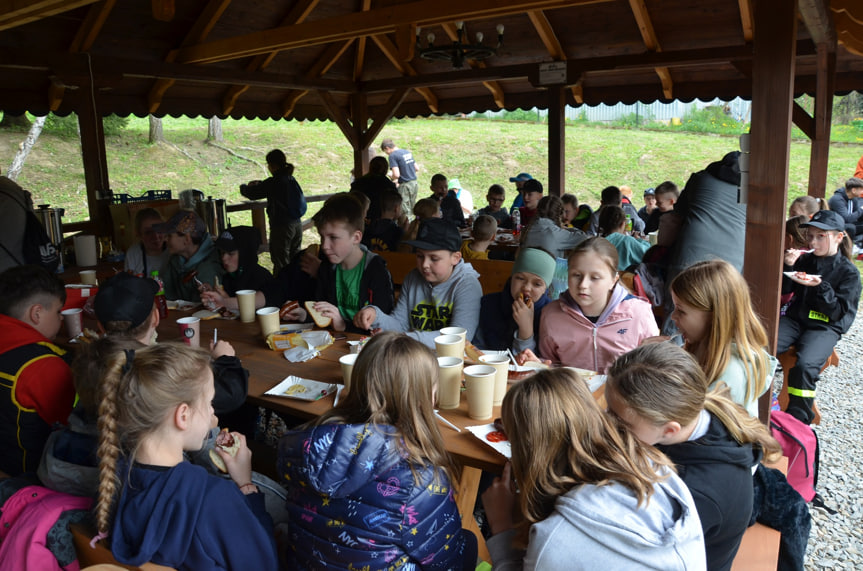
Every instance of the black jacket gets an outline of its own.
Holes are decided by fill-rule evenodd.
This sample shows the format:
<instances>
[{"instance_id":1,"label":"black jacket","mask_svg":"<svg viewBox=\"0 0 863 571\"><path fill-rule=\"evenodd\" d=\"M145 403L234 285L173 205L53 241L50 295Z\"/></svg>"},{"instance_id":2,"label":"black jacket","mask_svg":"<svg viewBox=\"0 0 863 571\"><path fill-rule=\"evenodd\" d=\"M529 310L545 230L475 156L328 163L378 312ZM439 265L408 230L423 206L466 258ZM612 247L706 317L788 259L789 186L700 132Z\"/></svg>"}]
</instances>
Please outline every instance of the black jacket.
<instances>
[{"instance_id":1,"label":"black jacket","mask_svg":"<svg viewBox=\"0 0 863 571\"><path fill-rule=\"evenodd\" d=\"M711 571L722 571L730 569L742 537L749 524L753 501L753 482L751 468L760 461L761 452L750 445L741 445L734 440L720 421L712 415L707 434L695 440L673 445L657 445L675 464L679 475L691 492L700 518L705 538L707 566Z\"/></svg>"},{"instance_id":2,"label":"black jacket","mask_svg":"<svg viewBox=\"0 0 863 571\"><path fill-rule=\"evenodd\" d=\"M785 266L785 271L799 271L821 276L821 283L816 286L806 286L796 283L786 276L783 277L782 294L794 292L791 304L787 309L785 315L809 328L829 328L840 334L847 332L855 318L861 294L860 275L855 265L838 251L834 256L819 257L812 254L803 254L793 266Z\"/></svg>"},{"instance_id":3,"label":"black jacket","mask_svg":"<svg viewBox=\"0 0 863 571\"><path fill-rule=\"evenodd\" d=\"M286 167L279 170L272 176L255 185L244 184L240 186L241 193L244 197L254 200L267 198L268 202L266 209L271 226L282 226L301 219L306 212L307 207L305 198L299 184L291 174L290 169Z\"/></svg>"},{"instance_id":4,"label":"black jacket","mask_svg":"<svg viewBox=\"0 0 863 571\"><path fill-rule=\"evenodd\" d=\"M863 208L861 208L861 200L857 198L849 198L845 188L840 188L835 191L833 196L828 201L829 209L836 212L848 223L857 223L863 216ZM848 210L849 202L852 205L850 214Z\"/></svg>"},{"instance_id":5,"label":"black jacket","mask_svg":"<svg viewBox=\"0 0 863 571\"><path fill-rule=\"evenodd\" d=\"M386 266L386 262L383 258L361 246L365 253L365 265L360 283L360 307L367 305L374 305L386 314L392 313L395 304L392 278ZM338 307L336 279L336 265L324 260L319 268L315 301L326 301ZM364 331L354 327L352 321L346 319L347 331L363 333Z\"/></svg>"}]
</instances>

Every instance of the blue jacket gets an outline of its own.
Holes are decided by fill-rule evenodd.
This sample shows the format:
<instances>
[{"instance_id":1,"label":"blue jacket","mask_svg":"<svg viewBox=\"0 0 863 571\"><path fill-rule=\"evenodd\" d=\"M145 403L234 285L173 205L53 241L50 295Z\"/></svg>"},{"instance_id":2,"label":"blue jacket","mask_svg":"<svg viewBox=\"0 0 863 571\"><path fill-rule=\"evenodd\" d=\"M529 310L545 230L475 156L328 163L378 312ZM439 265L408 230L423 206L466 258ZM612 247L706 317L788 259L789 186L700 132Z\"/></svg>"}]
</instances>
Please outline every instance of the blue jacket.
<instances>
[{"instance_id":1,"label":"blue jacket","mask_svg":"<svg viewBox=\"0 0 863 571\"><path fill-rule=\"evenodd\" d=\"M400 568L409 563L423 569L461 569L465 541L461 533L461 521L448 479L442 474L434 481L434 468L417 469L421 483L416 483L408 463L399 454L392 426L331 424L287 433L279 443L278 468L288 492L288 510L291 516L287 567L294 570L317 569L368 569Z\"/></svg>"},{"instance_id":2,"label":"blue jacket","mask_svg":"<svg viewBox=\"0 0 863 571\"><path fill-rule=\"evenodd\" d=\"M202 467L185 462L169 468L134 465L126 478L128 465L119 461L118 474L124 483L117 505L117 509L110 537L112 553L119 563L138 566L148 561L177 569L202 570L240 569L273 570L278 568L272 522L264 507L264 496L260 492L243 496L235 482L211 475Z\"/></svg>"},{"instance_id":3,"label":"blue jacket","mask_svg":"<svg viewBox=\"0 0 863 571\"><path fill-rule=\"evenodd\" d=\"M538 336L540 319L542 308L552 300L548 296L545 292L534 305L534 333L531 339L522 341L516 338L517 326L512 315L512 305L514 301L510 288L511 280L507 280L506 284L501 292L487 294L481 297L479 326L472 342L480 349L495 350L504 350L509 348L521 353L524 349L535 349Z\"/></svg>"}]
</instances>

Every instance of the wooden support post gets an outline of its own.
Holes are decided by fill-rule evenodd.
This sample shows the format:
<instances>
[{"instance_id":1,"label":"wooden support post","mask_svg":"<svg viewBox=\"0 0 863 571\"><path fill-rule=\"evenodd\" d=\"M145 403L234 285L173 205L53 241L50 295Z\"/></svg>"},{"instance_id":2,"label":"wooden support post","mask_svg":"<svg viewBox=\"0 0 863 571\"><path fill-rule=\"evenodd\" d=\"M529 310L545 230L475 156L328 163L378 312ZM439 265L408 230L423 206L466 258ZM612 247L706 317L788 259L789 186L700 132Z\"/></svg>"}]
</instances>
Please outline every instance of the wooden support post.
<instances>
[{"instance_id":1,"label":"wooden support post","mask_svg":"<svg viewBox=\"0 0 863 571\"><path fill-rule=\"evenodd\" d=\"M548 135L549 145L548 168L548 194L559 196L565 193L565 118L566 92L564 86L550 86L548 90Z\"/></svg>"},{"instance_id":2,"label":"wooden support post","mask_svg":"<svg viewBox=\"0 0 863 571\"><path fill-rule=\"evenodd\" d=\"M833 97L835 82L835 73L836 55L835 48L823 43L817 45L817 59L816 94L813 111L814 117L814 136L811 143L810 165L808 191L809 195L820 198L825 198L826 191L832 115Z\"/></svg>"},{"instance_id":3,"label":"wooden support post","mask_svg":"<svg viewBox=\"0 0 863 571\"><path fill-rule=\"evenodd\" d=\"M370 159L367 147L372 142L367 140L368 113L367 100L367 96L363 93L353 93L350 98L351 106L351 117L353 128L355 134L352 143L354 164L353 169L354 177L358 178L364 175L368 169L368 163Z\"/></svg>"},{"instance_id":4,"label":"wooden support post","mask_svg":"<svg viewBox=\"0 0 863 571\"><path fill-rule=\"evenodd\" d=\"M744 261L744 275L750 285L755 309L761 317L767 331L770 350L775 352L778 327L785 212L787 195L796 39L796 0L757 0L754 4L755 27L752 99L751 153L747 212L746 247ZM763 421L767 418L770 398L769 390L760 400L759 412Z\"/></svg>"},{"instance_id":5,"label":"wooden support post","mask_svg":"<svg viewBox=\"0 0 863 571\"><path fill-rule=\"evenodd\" d=\"M111 235L112 231L110 218L108 192L110 188L102 117L98 110L97 92L93 92L87 87L82 87L81 92L82 100L77 107L80 111L78 116L88 205L91 221L96 224L96 232L102 235Z\"/></svg>"}]
</instances>

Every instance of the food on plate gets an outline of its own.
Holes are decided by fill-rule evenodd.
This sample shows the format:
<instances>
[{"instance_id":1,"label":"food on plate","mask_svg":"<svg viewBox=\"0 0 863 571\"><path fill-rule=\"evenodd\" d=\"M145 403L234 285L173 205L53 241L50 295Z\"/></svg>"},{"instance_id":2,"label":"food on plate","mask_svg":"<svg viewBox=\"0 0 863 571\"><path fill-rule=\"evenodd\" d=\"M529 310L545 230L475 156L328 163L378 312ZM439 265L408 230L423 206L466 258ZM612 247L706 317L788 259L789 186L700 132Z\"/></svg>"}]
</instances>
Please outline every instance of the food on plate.
<instances>
[{"instance_id":1,"label":"food on plate","mask_svg":"<svg viewBox=\"0 0 863 571\"><path fill-rule=\"evenodd\" d=\"M279 314L280 319L286 319L288 314L295 309L299 308L299 304L297 301L289 300L282 305L280 309Z\"/></svg>"},{"instance_id":2,"label":"food on plate","mask_svg":"<svg viewBox=\"0 0 863 571\"><path fill-rule=\"evenodd\" d=\"M508 441L507 435L501 431L494 431L486 434L486 439L490 442L501 442Z\"/></svg>"},{"instance_id":3,"label":"food on plate","mask_svg":"<svg viewBox=\"0 0 863 571\"><path fill-rule=\"evenodd\" d=\"M468 340L465 344L465 352L469 360L479 361L479 357L483 355L484 353L471 343Z\"/></svg>"},{"instance_id":4,"label":"food on plate","mask_svg":"<svg viewBox=\"0 0 863 571\"><path fill-rule=\"evenodd\" d=\"M74 339L80 343L89 343L97 340L101 338L101 335L97 332L91 329L87 328L83 328L82 332Z\"/></svg>"},{"instance_id":5,"label":"food on plate","mask_svg":"<svg viewBox=\"0 0 863 571\"><path fill-rule=\"evenodd\" d=\"M227 428L223 428L221 432L216 436L215 443L215 447L209 451L209 456L214 465L222 472L227 473L227 468L224 461L215 449L216 446L232 456L236 456L239 449L240 444L238 439L234 438L233 434L229 432Z\"/></svg>"},{"instance_id":6,"label":"food on plate","mask_svg":"<svg viewBox=\"0 0 863 571\"><path fill-rule=\"evenodd\" d=\"M541 369L548 368L548 365L544 363L536 361L526 361L524 364L517 367L510 365L508 377L509 380L521 380L535 373L537 369Z\"/></svg>"},{"instance_id":7,"label":"food on plate","mask_svg":"<svg viewBox=\"0 0 863 571\"><path fill-rule=\"evenodd\" d=\"M306 309L314 321L317 326L323 328L328 327L332 323L332 319L323 315L318 311L314 307L315 301L306 301L304 305Z\"/></svg>"}]
</instances>

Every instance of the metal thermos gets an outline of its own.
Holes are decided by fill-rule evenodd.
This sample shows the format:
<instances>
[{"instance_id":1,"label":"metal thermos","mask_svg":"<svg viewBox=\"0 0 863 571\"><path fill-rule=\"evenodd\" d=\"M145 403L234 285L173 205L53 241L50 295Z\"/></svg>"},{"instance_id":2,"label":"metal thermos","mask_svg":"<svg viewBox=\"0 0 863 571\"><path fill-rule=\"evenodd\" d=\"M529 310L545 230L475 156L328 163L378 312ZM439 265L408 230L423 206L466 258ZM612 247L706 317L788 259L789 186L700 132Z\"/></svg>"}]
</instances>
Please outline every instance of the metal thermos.
<instances>
[{"instance_id":1,"label":"metal thermos","mask_svg":"<svg viewBox=\"0 0 863 571\"><path fill-rule=\"evenodd\" d=\"M60 269L57 270L61 272L65 261L63 253L62 242L63 242L62 217L66 211L62 208L52 208L47 204L41 204L35 212L37 217L44 228L51 242L61 255Z\"/></svg>"},{"instance_id":2,"label":"metal thermos","mask_svg":"<svg viewBox=\"0 0 863 571\"><path fill-rule=\"evenodd\" d=\"M218 237L227 227L227 220L226 201L223 199L215 199L211 196L206 200L200 202L201 208L199 212L206 224L209 232L212 236Z\"/></svg>"}]
</instances>

